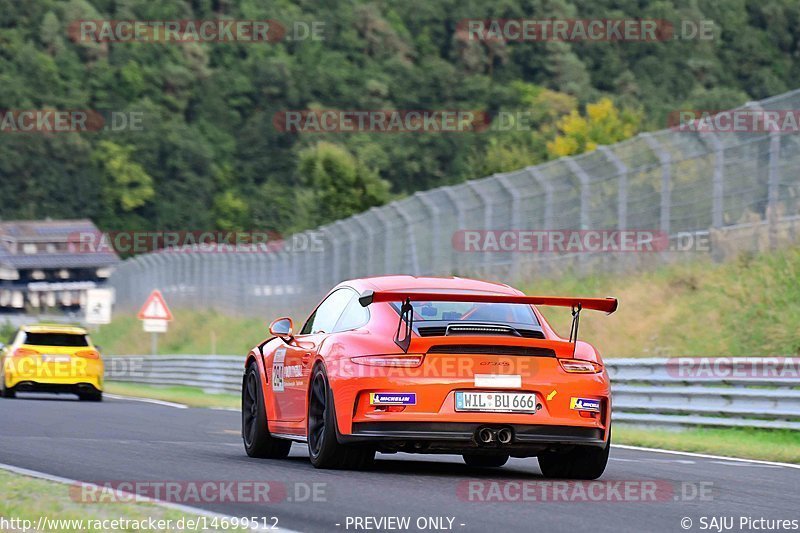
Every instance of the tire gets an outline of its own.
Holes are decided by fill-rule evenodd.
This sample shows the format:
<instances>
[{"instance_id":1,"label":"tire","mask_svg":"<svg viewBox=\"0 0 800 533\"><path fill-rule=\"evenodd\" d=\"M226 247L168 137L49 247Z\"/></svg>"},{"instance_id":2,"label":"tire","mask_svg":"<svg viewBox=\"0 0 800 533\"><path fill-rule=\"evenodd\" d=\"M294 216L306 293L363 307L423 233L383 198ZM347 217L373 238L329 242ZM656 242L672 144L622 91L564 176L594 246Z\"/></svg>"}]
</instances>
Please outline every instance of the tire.
<instances>
[{"instance_id":1,"label":"tire","mask_svg":"<svg viewBox=\"0 0 800 533\"><path fill-rule=\"evenodd\" d=\"M17 397L16 396L16 392L13 388L9 388L5 387L4 383L0 383L0 397L9 399Z\"/></svg>"},{"instance_id":2,"label":"tire","mask_svg":"<svg viewBox=\"0 0 800 533\"><path fill-rule=\"evenodd\" d=\"M287 457L291 448L291 441L273 437L269 432L262 385L257 365L254 361L249 367L243 379L242 394L242 436L245 450L248 456L256 458L272 458L279 459Z\"/></svg>"},{"instance_id":3,"label":"tire","mask_svg":"<svg viewBox=\"0 0 800 533\"><path fill-rule=\"evenodd\" d=\"M314 368L310 382L307 423L308 446L310 459L313 466L322 469L337 469L360 470L369 468L373 464L376 451L370 447L362 445L347 445L339 443L337 439L337 427L332 392L329 387L326 373L323 365L318 365Z\"/></svg>"},{"instance_id":4,"label":"tire","mask_svg":"<svg viewBox=\"0 0 800 533\"><path fill-rule=\"evenodd\" d=\"M483 455L463 454L462 456L465 464L471 467L501 467L506 464L509 458L509 454L497 455Z\"/></svg>"},{"instance_id":5,"label":"tire","mask_svg":"<svg viewBox=\"0 0 800 533\"><path fill-rule=\"evenodd\" d=\"M101 390L96 392L86 393L79 393L78 396L80 401L95 402L102 402L103 396Z\"/></svg>"},{"instance_id":6,"label":"tire","mask_svg":"<svg viewBox=\"0 0 800 533\"><path fill-rule=\"evenodd\" d=\"M609 432L609 439L604 447L576 446L567 452L546 452L539 455L538 459L541 471L546 478L553 478L587 480L593 480L599 478L605 470L608 460L611 441L611 436Z\"/></svg>"}]
</instances>

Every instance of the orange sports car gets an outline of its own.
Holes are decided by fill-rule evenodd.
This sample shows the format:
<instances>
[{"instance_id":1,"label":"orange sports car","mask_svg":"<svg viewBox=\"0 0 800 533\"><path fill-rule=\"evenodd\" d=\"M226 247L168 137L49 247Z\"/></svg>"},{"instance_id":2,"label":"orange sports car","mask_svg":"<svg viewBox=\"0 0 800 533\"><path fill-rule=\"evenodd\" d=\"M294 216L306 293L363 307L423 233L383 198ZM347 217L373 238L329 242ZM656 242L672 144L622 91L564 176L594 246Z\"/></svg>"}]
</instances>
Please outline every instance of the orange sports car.
<instances>
[{"instance_id":1,"label":"orange sports car","mask_svg":"<svg viewBox=\"0 0 800 533\"><path fill-rule=\"evenodd\" d=\"M252 349L246 359L242 391L242 433L246 453L252 457L287 457L292 442L307 442L311 463L318 468L366 468L373 462L376 453L400 452L461 454L469 466L500 467L511 457L538 457L540 468L546 477L594 479L604 473L611 441L609 380L597 349L577 338L581 310L590 309L611 313L617 308L617 299L528 296L507 285L460 278L387 276L345 281L330 291L297 332L290 318L279 318L270 324L270 337ZM572 325L568 339L557 336L536 306L564 306L572 308Z\"/></svg>"}]
</instances>

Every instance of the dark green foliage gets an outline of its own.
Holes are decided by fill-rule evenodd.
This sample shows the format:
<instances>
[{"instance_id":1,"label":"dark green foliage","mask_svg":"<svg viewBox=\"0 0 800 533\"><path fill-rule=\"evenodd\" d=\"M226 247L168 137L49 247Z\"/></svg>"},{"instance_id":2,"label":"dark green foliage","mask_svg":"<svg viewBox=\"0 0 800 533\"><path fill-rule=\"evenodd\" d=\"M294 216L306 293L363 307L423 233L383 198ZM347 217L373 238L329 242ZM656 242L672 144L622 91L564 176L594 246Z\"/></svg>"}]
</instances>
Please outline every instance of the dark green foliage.
<instances>
[{"instance_id":1,"label":"dark green foliage","mask_svg":"<svg viewBox=\"0 0 800 533\"><path fill-rule=\"evenodd\" d=\"M642 130L666 127L668 113L677 109L719 109L793 89L800 78L800 4L795 0L661 0L647 3L636 0L410 0L406 1L208 0L0 0L0 109L91 109L144 114L142 129L53 135L0 132L0 218L92 217L102 229L256 229L292 231L345 216L404 194L546 160L545 144L557 134L556 120L570 109L611 96L618 108L643 112ZM641 18L715 20L714 41L531 43L464 42L456 33L457 23L464 18ZM434 134L294 134L277 131L272 122L276 111L306 109L439 109L532 112L532 131ZM291 28L293 21L323 21L325 40L256 44L252 43L156 44L132 43L75 43L67 30L76 19L208 19L222 16L235 19L278 19ZM337 161L330 172L323 169L325 161Z\"/></svg>"}]
</instances>

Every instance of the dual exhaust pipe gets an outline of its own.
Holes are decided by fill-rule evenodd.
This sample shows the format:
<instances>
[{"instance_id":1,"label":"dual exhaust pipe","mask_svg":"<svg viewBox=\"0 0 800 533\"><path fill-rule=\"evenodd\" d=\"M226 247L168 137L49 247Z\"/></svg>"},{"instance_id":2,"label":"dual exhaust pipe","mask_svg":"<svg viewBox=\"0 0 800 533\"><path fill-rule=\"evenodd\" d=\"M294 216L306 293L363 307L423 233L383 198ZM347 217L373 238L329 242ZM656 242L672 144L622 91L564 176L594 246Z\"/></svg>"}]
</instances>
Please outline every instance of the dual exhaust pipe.
<instances>
[{"instance_id":1,"label":"dual exhaust pipe","mask_svg":"<svg viewBox=\"0 0 800 533\"><path fill-rule=\"evenodd\" d=\"M508 428L495 429L487 427L482 427L477 430L476 435L476 439L479 444L486 445L496 442L500 444L507 444L511 443L513 436L512 430Z\"/></svg>"}]
</instances>

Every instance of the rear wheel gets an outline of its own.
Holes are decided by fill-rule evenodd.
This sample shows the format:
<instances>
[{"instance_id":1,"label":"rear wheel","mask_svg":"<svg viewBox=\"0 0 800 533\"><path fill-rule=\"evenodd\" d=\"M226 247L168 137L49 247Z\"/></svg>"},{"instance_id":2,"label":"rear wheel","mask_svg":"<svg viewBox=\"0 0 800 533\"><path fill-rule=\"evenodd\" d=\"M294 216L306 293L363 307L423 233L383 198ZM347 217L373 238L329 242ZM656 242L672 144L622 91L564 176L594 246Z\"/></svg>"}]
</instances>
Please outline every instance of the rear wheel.
<instances>
[{"instance_id":1,"label":"rear wheel","mask_svg":"<svg viewBox=\"0 0 800 533\"><path fill-rule=\"evenodd\" d=\"M101 402L103 398L101 390L96 392L84 393L79 393L78 396L80 401Z\"/></svg>"},{"instance_id":2,"label":"rear wheel","mask_svg":"<svg viewBox=\"0 0 800 533\"><path fill-rule=\"evenodd\" d=\"M322 365L317 365L312 375L308 407L308 446L311 463L317 468L336 469L366 469L374 463L375 449L361 445L346 445L338 442L336 432L336 420L333 401L333 396L329 386L326 373Z\"/></svg>"},{"instance_id":3,"label":"rear wheel","mask_svg":"<svg viewBox=\"0 0 800 533\"><path fill-rule=\"evenodd\" d=\"M5 398L16 398L16 391L12 388L7 388L4 383L4 380L0 380L0 397Z\"/></svg>"},{"instance_id":4,"label":"rear wheel","mask_svg":"<svg viewBox=\"0 0 800 533\"><path fill-rule=\"evenodd\" d=\"M252 362L248 369L243 380L242 395L242 431L244 446L248 456L260 458L284 458L288 456L291 446L291 441L273 437L269 432L261 380L256 363Z\"/></svg>"},{"instance_id":5,"label":"rear wheel","mask_svg":"<svg viewBox=\"0 0 800 533\"><path fill-rule=\"evenodd\" d=\"M611 439L609 432L609 438L604 447L576 446L567 452L548 452L538 455L539 466L544 476L550 478L593 480L599 478L605 470L608 461Z\"/></svg>"},{"instance_id":6,"label":"rear wheel","mask_svg":"<svg viewBox=\"0 0 800 533\"><path fill-rule=\"evenodd\" d=\"M506 464L509 458L509 454L495 455L462 454L465 464L472 467L501 467Z\"/></svg>"}]
</instances>

